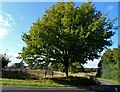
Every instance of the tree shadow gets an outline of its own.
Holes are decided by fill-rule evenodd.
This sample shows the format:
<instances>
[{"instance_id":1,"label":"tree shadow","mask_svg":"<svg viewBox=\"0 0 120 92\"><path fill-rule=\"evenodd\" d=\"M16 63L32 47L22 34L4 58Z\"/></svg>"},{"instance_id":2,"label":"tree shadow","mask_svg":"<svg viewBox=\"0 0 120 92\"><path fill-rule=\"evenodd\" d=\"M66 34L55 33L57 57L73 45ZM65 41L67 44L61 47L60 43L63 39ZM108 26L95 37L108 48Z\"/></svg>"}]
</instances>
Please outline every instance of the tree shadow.
<instances>
[{"instance_id":1,"label":"tree shadow","mask_svg":"<svg viewBox=\"0 0 120 92\"><path fill-rule=\"evenodd\" d=\"M67 78L66 77L56 78L52 78L50 79L59 84L67 85L65 86L67 87L75 87L81 89L85 89L91 92L91 91L96 92L120 92L120 85L100 85L100 82L96 81L95 80L83 77L75 77L71 76Z\"/></svg>"},{"instance_id":2,"label":"tree shadow","mask_svg":"<svg viewBox=\"0 0 120 92\"><path fill-rule=\"evenodd\" d=\"M59 84L60 84L72 87L74 86L75 87L86 86L95 85L99 85L99 83L97 83L97 82L92 80L88 78L82 77L76 77L71 76L67 77L63 77L55 78L51 78L51 80Z\"/></svg>"}]
</instances>

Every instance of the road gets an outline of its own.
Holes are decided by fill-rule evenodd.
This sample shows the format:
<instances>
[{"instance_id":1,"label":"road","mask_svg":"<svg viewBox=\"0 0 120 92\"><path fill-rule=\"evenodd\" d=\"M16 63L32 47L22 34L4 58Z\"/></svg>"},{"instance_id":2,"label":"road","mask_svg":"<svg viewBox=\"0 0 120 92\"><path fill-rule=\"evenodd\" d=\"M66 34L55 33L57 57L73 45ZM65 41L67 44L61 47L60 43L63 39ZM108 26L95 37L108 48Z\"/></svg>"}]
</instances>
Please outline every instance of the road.
<instances>
[{"instance_id":1,"label":"road","mask_svg":"<svg viewBox=\"0 0 120 92\"><path fill-rule=\"evenodd\" d=\"M88 86L74 87L63 87L59 88L45 87L31 87L17 86L8 86L2 85L2 92L64 92L62 91L69 92L120 92L120 85L117 85L103 81L99 80L99 81L101 84L97 86L96 85L94 86Z\"/></svg>"},{"instance_id":2,"label":"road","mask_svg":"<svg viewBox=\"0 0 120 92\"><path fill-rule=\"evenodd\" d=\"M99 80L101 86L102 85L115 85L115 84L108 82L101 80Z\"/></svg>"},{"instance_id":3,"label":"road","mask_svg":"<svg viewBox=\"0 0 120 92\"><path fill-rule=\"evenodd\" d=\"M2 92L64 92L62 91L69 92L93 92L95 91L91 91L87 89L83 88L69 87L53 88L51 87L31 87L17 86L8 86L2 85Z\"/></svg>"}]
</instances>

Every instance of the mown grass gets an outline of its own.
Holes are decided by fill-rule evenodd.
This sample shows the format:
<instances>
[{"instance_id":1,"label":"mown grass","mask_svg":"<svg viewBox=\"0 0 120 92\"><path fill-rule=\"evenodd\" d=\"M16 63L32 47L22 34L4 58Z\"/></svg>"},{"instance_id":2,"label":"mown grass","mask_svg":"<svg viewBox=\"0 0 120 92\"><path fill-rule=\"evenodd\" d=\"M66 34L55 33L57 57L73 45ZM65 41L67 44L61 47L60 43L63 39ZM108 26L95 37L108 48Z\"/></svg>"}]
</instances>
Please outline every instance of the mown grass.
<instances>
[{"instance_id":1,"label":"mown grass","mask_svg":"<svg viewBox=\"0 0 120 92\"><path fill-rule=\"evenodd\" d=\"M81 77L75 77L71 76L67 78L66 77L52 78L42 78L38 80L24 80L20 79L22 80L18 79L14 79L0 78L0 83L1 81L2 85L6 85L21 86L29 86L44 87L74 87L78 86L76 87L82 86L97 85L97 83L94 83L96 82L90 80L89 78Z\"/></svg>"},{"instance_id":2,"label":"mown grass","mask_svg":"<svg viewBox=\"0 0 120 92\"><path fill-rule=\"evenodd\" d=\"M12 71L13 70L5 70L1 73L3 73L3 77L2 75L3 78L0 79L0 83L2 83L2 85L6 85L21 86L29 86L44 87L74 87L78 86L76 87L82 86L97 85L97 83L89 78L90 77L85 77L83 73L81 77L81 74L77 74L77 73L75 74L71 73L70 72L69 77L66 78L64 73L58 72L54 72L53 78L51 75L49 75L45 76L43 71L29 71L25 72L21 70L20 71L16 70Z\"/></svg>"},{"instance_id":3,"label":"mown grass","mask_svg":"<svg viewBox=\"0 0 120 92\"><path fill-rule=\"evenodd\" d=\"M102 80L108 82L115 84L119 84L120 86L120 82L117 80L108 79L102 78L98 78L96 79Z\"/></svg>"},{"instance_id":4,"label":"mown grass","mask_svg":"<svg viewBox=\"0 0 120 92\"><path fill-rule=\"evenodd\" d=\"M54 82L48 79L46 80L47 79L35 80L26 80L14 79L0 78L0 83L1 81L2 85L7 85L20 86L30 86L43 87L63 87L66 85L62 85Z\"/></svg>"}]
</instances>

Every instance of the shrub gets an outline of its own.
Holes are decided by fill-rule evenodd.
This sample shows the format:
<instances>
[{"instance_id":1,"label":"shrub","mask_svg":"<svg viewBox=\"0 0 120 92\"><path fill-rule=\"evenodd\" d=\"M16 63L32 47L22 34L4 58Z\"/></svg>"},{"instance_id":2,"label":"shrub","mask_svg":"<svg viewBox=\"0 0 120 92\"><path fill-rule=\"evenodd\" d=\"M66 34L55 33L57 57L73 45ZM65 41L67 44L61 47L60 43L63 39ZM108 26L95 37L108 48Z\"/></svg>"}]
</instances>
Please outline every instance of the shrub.
<instances>
[{"instance_id":1,"label":"shrub","mask_svg":"<svg viewBox=\"0 0 120 92\"><path fill-rule=\"evenodd\" d=\"M7 70L3 69L2 72L2 78L6 78L15 79L38 79L37 76L30 74L27 73L27 72L20 70Z\"/></svg>"}]
</instances>

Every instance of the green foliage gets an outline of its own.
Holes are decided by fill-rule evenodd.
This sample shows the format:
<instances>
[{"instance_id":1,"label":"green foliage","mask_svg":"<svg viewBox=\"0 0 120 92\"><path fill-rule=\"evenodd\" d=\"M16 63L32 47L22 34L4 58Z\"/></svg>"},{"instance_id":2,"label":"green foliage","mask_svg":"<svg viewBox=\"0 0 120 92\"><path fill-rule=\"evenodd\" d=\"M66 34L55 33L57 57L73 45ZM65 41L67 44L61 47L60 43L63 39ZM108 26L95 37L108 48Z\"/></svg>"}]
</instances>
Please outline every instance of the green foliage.
<instances>
[{"instance_id":1,"label":"green foliage","mask_svg":"<svg viewBox=\"0 0 120 92\"><path fill-rule=\"evenodd\" d=\"M6 53L5 54L1 54L0 57L0 63L2 63L1 66L2 64L2 68L3 68L7 67L8 63L12 61L9 60L9 58Z\"/></svg>"},{"instance_id":2,"label":"green foliage","mask_svg":"<svg viewBox=\"0 0 120 92\"><path fill-rule=\"evenodd\" d=\"M112 50L110 49L106 50L106 51L103 55L99 63L99 64L98 68L99 66L99 70L97 74L98 77L102 77L108 79L119 80L120 76L119 77L119 72L120 66L119 68L120 57L119 53L120 55L120 48L115 48Z\"/></svg>"},{"instance_id":3,"label":"green foliage","mask_svg":"<svg viewBox=\"0 0 120 92\"><path fill-rule=\"evenodd\" d=\"M51 63L61 63L64 65L65 69L66 76L68 76L68 69L70 65L75 62L79 62L81 64L85 64L87 60L94 60L94 59L99 57L101 51L102 51L109 46L113 45L109 39L109 38L115 34L112 32L114 20L108 19L107 20L106 15L99 11L93 6L91 2L85 3L84 3L80 6L74 6L74 3L70 2L60 2L47 9L46 12L41 19L36 20L36 21L31 28L28 34L24 33L22 37L23 41L26 43L26 47L23 47L22 51L20 54L20 58L22 58L29 66L34 67L42 66L44 64L48 65Z\"/></svg>"},{"instance_id":4,"label":"green foliage","mask_svg":"<svg viewBox=\"0 0 120 92\"><path fill-rule=\"evenodd\" d=\"M64 65L60 63L52 63L52 64L48 66L48 70L49 69L56 71L60 71L63 72L64 70Z\"/></svg>"},{"instance_id":5,"label":"green foliage","mask_svg":"<svg viewBox=\"0 0 120 92\"><path fill-rule=\"evenodd\" d=\"M69 72L74 73L78 73L82 68L83 66L79 63L81 62L73 62L75 63L71 63L69 66L69 70L68 68Z\"/></svg>"}]
</instances>

